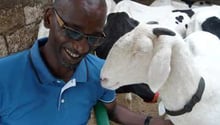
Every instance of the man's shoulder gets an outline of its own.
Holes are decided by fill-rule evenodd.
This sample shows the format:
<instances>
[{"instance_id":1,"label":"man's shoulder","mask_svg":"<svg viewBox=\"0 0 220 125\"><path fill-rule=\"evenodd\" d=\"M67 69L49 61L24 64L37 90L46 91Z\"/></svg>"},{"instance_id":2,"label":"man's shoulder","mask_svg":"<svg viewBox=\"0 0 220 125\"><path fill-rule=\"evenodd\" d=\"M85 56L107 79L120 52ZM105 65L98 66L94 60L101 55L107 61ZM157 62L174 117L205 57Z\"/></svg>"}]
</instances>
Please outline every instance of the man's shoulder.
<instances>
[{"instance_id":1,"label":"man's shoulder","mask_svg":"<svg viewBox=\"0 0 220 125\"><path fill-rule=\"evenodd\" d=\"M103 65L105 61L105 60L98 57L92 54L88 54L86 57L87 62L92 65L95 65L101 68Z\"/></svg>"},{"instance_id":2,"label":"man's shoulder","mask_svg":"<svg viewBox=\"0 0 220 125\"><path fill-rule=\"evenodd\" d=\"M5 57L2 57L0 60L0 67L2 74L0 76L0 85L2 88L2 85L9 86L13 85L14 86L15 84L12 84L16 81L20 81L18 80L21 79L25 78L20 76L25 76L29 73L26 73L28 65L27 64L29 59L28 58L28 53L27 51L23 51L21 52L15 53ZM24 74L25 72L26 74L26 75Z\"/></svg>"},{"instance_id":3,"label":"man's shoulder","mask_svg":"<svg viewBox=\"0 0 220 125\"><path fill-rule=\"evenodd\" d=\"M85 63L87 67L87 70L92 74L89 74L95 77L97 77L97 80L101 79L99 77L99 75L104 63L104 60L94 55L90 54L88 54L85 59Z\"/></svg>"},{"instance_id":4,"label":"man's shoulder","mask_svg":"<svg viewBox=\"0 0 220 125\"><path fill-rule=\"evenodd\" d=\"M0 58L0 66L1 70L9 68L14 66L17 67L18 67L24 64L25 66L25 63L23 62L27 61L28 57L28 50L25 50L21 52L14 53L10 55L3 57Z\"/></svg>"}]
</instances>

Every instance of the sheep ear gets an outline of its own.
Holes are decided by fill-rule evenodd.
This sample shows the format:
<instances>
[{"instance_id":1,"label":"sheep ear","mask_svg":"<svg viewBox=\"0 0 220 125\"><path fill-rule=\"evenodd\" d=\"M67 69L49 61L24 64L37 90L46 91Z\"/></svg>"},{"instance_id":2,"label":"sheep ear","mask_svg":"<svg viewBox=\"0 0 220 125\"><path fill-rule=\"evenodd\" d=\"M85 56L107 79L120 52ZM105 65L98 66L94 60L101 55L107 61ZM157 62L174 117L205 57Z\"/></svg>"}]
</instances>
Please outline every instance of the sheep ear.
<instances>
[{"instance_id":1,"label":"sheep ear","mask_svg":"<svg viewBox=\"0 0 220 125\"><path fill-rule=\"evenodd\" d=\"M157 51L153 57L149 68L148 77L149 82L153 82L151 83L147 83L151 86L150 87L154 92L158 90L166 81L169 75L170 71L171 55L172 51L170 47L162 47L164 48L160 48L159 51Z\"/></svg>"},{"instance_id":2,"label":"sheep ear","mask_svg":"<svg viewBox=\"0 0 220 125\"><path fill-rule=\"evenodd\" d=\"M176 33L166 28L154 28L153 30L153 34L157 36L164 35L175 36L176 34Z\"/></svg>"}]
</instances>

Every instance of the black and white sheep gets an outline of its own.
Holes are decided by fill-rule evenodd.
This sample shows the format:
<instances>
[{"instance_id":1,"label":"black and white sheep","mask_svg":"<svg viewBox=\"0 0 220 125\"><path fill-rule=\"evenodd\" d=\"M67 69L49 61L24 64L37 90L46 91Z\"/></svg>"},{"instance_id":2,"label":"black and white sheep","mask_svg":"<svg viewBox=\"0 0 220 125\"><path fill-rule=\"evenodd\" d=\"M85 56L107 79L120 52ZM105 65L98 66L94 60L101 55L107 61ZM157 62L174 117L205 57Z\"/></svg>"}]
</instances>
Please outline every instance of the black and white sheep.
<instances>
[{"instance_id":1,"label":"black and white sheep","mask_svg":"<svg viewBox=\"0 0 220 125\"><path fill-rule=\"evenodd\" d=\"M186 32L187 36L188 35L194 32L199 31L206 31L211 33L214 34L220 38L220 6L218 5L212 5L214 6L206 7L202 7L193 9L194 14L195 13L192 17L189 23L188 24L188 28Z\"/></svg>"},{"instance_id":2,"label":"black and white sheep","mask_svg":"<svg viewBox=\"0 0 220 125\"><path fill-rule=\"evenodd\" d=\"M131 18L124 12L120 12L116 13L112 13L108 15L107 22L104 28L104 32L106 33L106 37L103 42L104 43L95 49L95 54L99 57L103 59L106 59L107 56L114 43L122 36L127 33L133 30L139 23L137 20ZM158 93L155 93L150 90L148 85L141 83L137 85L133 85L125 86L121 87L116 90L117 93L126 93L131 92L137 95L142 98L145 102L156 102L158 97Z\"/></svg>"}]
</instances>

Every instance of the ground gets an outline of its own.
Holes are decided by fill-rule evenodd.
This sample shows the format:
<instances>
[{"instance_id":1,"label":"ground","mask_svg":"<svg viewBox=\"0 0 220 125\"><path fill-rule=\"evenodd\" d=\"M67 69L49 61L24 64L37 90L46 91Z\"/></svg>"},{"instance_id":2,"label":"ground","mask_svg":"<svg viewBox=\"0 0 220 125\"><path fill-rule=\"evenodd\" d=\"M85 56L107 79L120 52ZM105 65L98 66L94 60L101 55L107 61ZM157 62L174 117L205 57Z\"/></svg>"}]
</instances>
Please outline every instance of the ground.
<instances>
[{"instance_id":1,"label":"ground","mask_svg":"<svg viewBox=\"0 0 220 125\"><path fill-rule=\"evenodd\" d=\"M130 103L127 99L126 101L125 96L127 95L123 94L118 94L117 97L118 104L119 103L126 106L127 107L131 110L135 112L145 114L147 115L158 116L157 109L157 103L147 103L142 101L142 99L137 96L133 94L132 95L132 100ZM91 119L88 124L89 125L96 125L96 124L93 113L92 114ZM110 125L120 125L113 122L111 122Z\"/></svg>"}]
</instances>

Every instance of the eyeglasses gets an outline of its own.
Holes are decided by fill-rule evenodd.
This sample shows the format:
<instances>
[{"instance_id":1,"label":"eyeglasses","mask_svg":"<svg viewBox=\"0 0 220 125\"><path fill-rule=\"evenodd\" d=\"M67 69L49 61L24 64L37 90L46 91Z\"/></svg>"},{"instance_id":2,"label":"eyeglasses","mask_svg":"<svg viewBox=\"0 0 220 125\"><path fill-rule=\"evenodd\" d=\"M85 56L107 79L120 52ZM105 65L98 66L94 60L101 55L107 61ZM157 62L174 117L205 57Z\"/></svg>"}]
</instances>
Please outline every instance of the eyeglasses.
<instances>
[{"instance_id":1,"label":"eyeglasses","mask_svg":"<svg viewBox=\"0 0 220 125\"><path fill-rule=\"evenodd\" d=\"M71 39L78 41L84 39L82 38L86 38L90 46L95 47L99 46L100 45L101 45L104 40L103 40L106 36L104 32L101 33L100 36L87 35L79 31L65 25L64 21L62 19L58 14L55 8L53 8L56 16L57 21L59 25L63 30L64 28L64 31L67 37L69 37Z\"/></svg>"}]
</instances>

